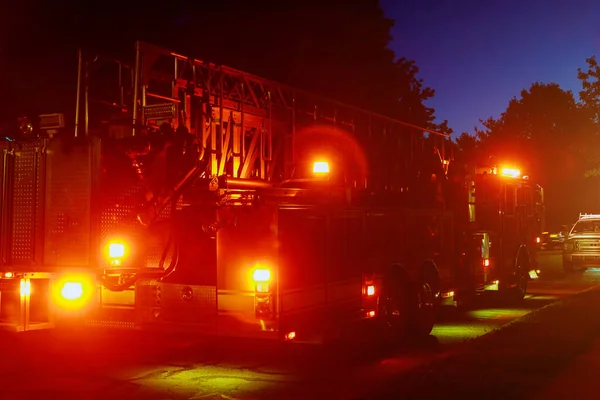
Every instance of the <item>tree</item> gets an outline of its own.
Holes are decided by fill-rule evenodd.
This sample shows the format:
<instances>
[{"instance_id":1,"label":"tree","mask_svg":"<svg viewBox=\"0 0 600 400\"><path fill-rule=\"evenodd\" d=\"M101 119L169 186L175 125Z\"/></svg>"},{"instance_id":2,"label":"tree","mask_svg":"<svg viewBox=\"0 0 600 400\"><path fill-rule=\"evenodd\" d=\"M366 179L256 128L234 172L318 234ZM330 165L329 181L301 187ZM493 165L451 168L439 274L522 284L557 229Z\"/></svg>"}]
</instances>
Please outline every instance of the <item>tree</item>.
<instances>
[{"instance_id":1,"label":"tree","mask_svg":"<svg viewBox=\"0 0 600 400\"><path fill-rule=\"evenodd\" d=\"M506 111L498 119L490 118L482 122L484 129L476 130L476 135L480 139L482 151L501 160L522 165L526 171L544 184L559 179L566 179L573 176L582 176L585 166L581 161L581 155L589 124L586 114L578 106L571 92L562 90L557 84L534 83L529 90L523 90L519 99L515 98L511 99Z\"/></svg>"},{"instance_id":2,"label":"tree","mask_svg":"<svg viewBox=\"0 0 600 400\"><path fill-rule=\"evenodd\" d=\"M454 140L458 150L461 154L461 159L470 160L476 159L480 142L476 135L472 135L464 132Z\"/></svg>"},{"instance_id":3,"label":"tree","mask_svg":"<svg viewBox=\"0 0 600 400\"><path fill-rule=\"evenodd\" d=\"M593 122L600 123L600 66L597 61L595 56L586 59L588 66L587 71L583 71L580 67L578 70L578 78L582 84L582 89L579 93L582 105L585 108L590 112Z\"/></svg>"},{"instance_id":4,"label":"tree","mask_svg":"<svg viewBox=\"0 0 600 400\"><path fill-rule=\"evenodd\" d=\"M434 96L434 90L428 87L425 87L422 79L418 79L417 76L419 70L414 61L404 58L400 58L395 63L393 72L396 75L389 81L395 84L391 89L397 96L397 105L390 103L391 105L387 111L388 114L410 123L433 129L444 129L448 131L447 121L439 125L434 125L434 110L423 103Z\"/></svg>"},{"instance_id":5,"label":"tree","mask_svg":"<svg viewBox=\"0 0 600 400\"><path fill-rule=\"evenodd\" d=\"M578 69L578 78L582 84L582 89L579 93L581 101L582 112L586 113L590 122L587 143L586 160L588 164L588 168L586 172L586 176L591 177L600 177L600 68L595 56L586 59L588 66L587 71L583 71L582 69Z\"/></svg>"},{"instance_id":6,"label":"tree","mask_svg":"<svg viewBox=\"0 0 600 400\"><path fill-rule=\"evenodd\" d=\"M354 3L338 0L325 2L313 0L292 0L284 2L242 2L238 0L223 0L216 2L173 0L159 8L146 3L142 8L135 2L106 0L98 4L73 0L64 0L60 12L56 12L56 3L28 0L31 9L37 11L33 17L29 16L28 26L34 27L28 38L22 38L21 43L32 48L35 42L40 52L35 53L16 46L13 53L19 53L15 63L34 89L46 85L50 81L61 82L63 87L74 88L74 67L66 67L74 64L75 47L80 44L124 54L131 54L134 39L142 39L194 57L226 65L322 94L350 104L407 120L417 125L431 127L434 120L433 110L422 103L435 93L417 78L418 69L413 61L399 58L388 48L393 21L385 17L377 0L368 0ZM39 108L48 103L65 108L72 108L72 95L57 99L55 93L53 99L25 96L20 103L36 101ZM30 67L34 62L45 64L45 80ZM48 75L57 77L48 80Z\"/></svg>"},{"instance_id":7,"label":"tree","mask_svg":"<svg viewBox=\"0 0 600 400\"><path fill-rule=\"evenodd\" d=\"M589 111L576 102L571 92L562 90L557 84L534 83L528 90L522 90L519 98L510 99L507 109L497 118L491 118L481 121L484 129L475 129L475 135L472 139L463 134L459 141L464 152L474 148L479 161L491 156L499 163L505 162L515 164L535 181L545 187L546 197L547 222L552 227L568 222L580 211L590 209L597 200L596 184L585 180L584 176L589 168L588 157L591 146L591 121Z\"/></svg>"}]
</instances>

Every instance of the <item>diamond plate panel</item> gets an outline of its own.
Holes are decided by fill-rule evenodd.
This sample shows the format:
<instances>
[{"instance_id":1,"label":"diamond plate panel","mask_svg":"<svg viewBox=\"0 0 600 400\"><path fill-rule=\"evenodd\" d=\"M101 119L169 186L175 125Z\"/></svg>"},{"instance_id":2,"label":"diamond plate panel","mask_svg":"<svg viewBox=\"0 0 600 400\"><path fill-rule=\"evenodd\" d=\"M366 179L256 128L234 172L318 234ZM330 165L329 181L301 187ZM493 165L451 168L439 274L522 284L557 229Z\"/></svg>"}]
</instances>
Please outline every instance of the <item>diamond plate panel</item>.
<instances>
[{"instance_id":1,"label":"diamond plate panel","mask_svg":"<svg viewBox=\"0 0 600 400\"><path fill-rule=\"evenodd\" d=\"M35 256L34 251L39 225L40 209L39 205L40 183L40 148L39 143L28 143L23 145L15 153L14 181L13 190L13 214L11 264L22 265L32 264Z\"/></svg>"},{"instance_id":2,"label":"diamond plate panel","mask_svg":"<svg viewBox=\"0 0 600 400\"><path fill-rule=\"evenodd\" d=\"M90 183L91 176L90 169L90 154L88 142L81 143L68 149L62 149L60 142L56 141L50 144L47 153L47 167L44 262L51 265L72 266L83 266L89 264L90 224L90 202L91 198Z\"/></svg>"},{"instance_id":3,"label":"diamond plate panel","mask_svg":"<svg viewBox=\"0 0 600 400\"><path fill-rule=\"evenodd\" d=\"M130 330L135 329L135 323L132 321L122 321L100 320L86 320L85 323L87 326L97 328L125 329Z\"/></svg>"}]
</instances>

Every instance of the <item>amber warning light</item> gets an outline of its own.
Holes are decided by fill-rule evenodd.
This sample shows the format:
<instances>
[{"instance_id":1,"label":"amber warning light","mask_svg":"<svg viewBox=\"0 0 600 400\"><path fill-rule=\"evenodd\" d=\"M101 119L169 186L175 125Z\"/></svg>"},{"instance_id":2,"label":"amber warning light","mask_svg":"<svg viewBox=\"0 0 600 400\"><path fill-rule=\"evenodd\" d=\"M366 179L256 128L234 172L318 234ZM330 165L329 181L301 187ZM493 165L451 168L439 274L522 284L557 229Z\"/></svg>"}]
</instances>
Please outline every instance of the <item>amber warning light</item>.
<instances>
[{"instance_id":1,"label":"amber warning light","mask_svg":"<svg viewBox=\"0 0 600 400\"><path fill-rule=\"evenodd\" d=\"M125 242L121 241L111 241L106 244L105 250L105 256L109 264L113 266L122 266L125 258L128 257L129 249Z\"/></svg>"},{"instance_id":2,"label":"amber warning light","mask_svg":"<svg viewBox=\"0 0 600 400\"><path fill-rule=\"evenodd\" d=\"M270 270L268 269L262 268L258 268L254 270L253 275L253 280L257 283L262 283L269 282L271 277Z\"/></svg>"},{"instance_id":3,"label":"amber warning light","mask_svg":"<svg viewBox=\"0 0 600 400\"><path fill-rule=\"evenodd\" d=\"M256 268L253 273L253 280L255 284L255 288L256 292L267 293L270 291L271 275L271 271L266 268Z\"/></svg>"},{"instance_id":4,"label":"amber warning light","mask_svg":"<svg viewBox=\"0 0 600 400\"><path fill-rule=\"evenodd\" d=\"M67 274L58 278L53 286L53 300L55 305L61 309L66 310L80 310L85 308L92 303L95 293L95 286L92 277L87 274Z\"/></svg>"},{"instance_id":5,"label":"amber warning light","mask_svg":"<svg viewBox=\"0 0 600 400\"><path fill-rule=\"evenodd\" d=\"M519 169L511 168L507 168L505 167L500 170L501 175L514 178L517 178L521 176L521 173Z\"/></svg>"},{"instance_id":6,"label":"amber warning light","mask_svg":"<svg viewBox=\"0 0 600 400\"><path fill-rule=\"evenodd\" d=\"M324 161L318 161L313 164L313 173L317 175L327 174L330 172L328 162Z\"/></svg>"},{"instance_id":7,"label":"amber warning light","mask_svg":"<svg viewBox=\"0 0 600 400\"><path fill-rule=\"evenodd\" d=\"M255 296L254 307L255 317L263 320L272 318L274 314L274 305L272 299L271 287L270 286L272 279L271 269L259 267L254 270L252 276L255 287Z\"/></svg>"}]
</instances>

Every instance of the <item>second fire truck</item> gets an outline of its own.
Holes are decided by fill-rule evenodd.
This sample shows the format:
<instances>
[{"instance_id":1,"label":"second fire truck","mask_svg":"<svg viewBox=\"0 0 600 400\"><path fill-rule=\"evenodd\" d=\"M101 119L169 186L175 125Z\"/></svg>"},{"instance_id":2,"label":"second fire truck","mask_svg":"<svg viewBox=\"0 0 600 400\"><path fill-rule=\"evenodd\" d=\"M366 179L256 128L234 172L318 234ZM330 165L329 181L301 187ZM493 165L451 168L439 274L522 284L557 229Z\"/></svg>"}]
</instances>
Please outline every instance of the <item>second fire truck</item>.
<instances>
[{"instance_id":1,"label":"second fire truck","mask_svg":"<svg viewBox=\"0 0 600 400\"><path fill-rule=\"evenodd\" d=\"M49 328L60 322L84 323L96 326L169 330L280 340L308 340L365 320L394 333L430 334L435 321L436 307L487 289L500 290L522 299L528 278L535 277L535 238L541 230L543 198L541 189L513 171L494 167L472 172L444 159L446 136L242 72L184 56L138 41L133 64L81 54L74 129L66 129L62 115L45 115L36 129L25 120L7 134L2 149L0 327L20 331ZM110 75L118 78L113 88L107 79Z\"/></svg>"}]
</instances>

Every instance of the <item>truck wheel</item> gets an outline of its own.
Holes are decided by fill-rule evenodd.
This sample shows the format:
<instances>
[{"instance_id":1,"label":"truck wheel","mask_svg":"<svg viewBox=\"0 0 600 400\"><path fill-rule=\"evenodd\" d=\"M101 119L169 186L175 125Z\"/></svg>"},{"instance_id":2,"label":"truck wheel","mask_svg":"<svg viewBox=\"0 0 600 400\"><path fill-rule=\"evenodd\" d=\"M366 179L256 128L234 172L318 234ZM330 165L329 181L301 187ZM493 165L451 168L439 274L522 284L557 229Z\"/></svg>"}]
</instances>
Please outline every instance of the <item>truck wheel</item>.
<instances>
[{"instance_id":1,"label":"truck wheel","mask_svg":"<svg viewBox=\"0 0 600 400\"><path fill-rule=\"evenodd\" d=\"M515 287L514 288L514 296L515 300L519 301L524 299L527 292L528 281L528 277L525 272L521 269L519 269L517 273L517 283Z\"/></svg>"},{"instance_id":2,"label":"truck wheel","mask_svg":"<svg viewBox=\"0 0 600 400\"><path fill-rule=\"evenodd\" d=\"M408 325L409 333L417 337L426 337L431 333L436 321L437 311L435 305L435 298L430 286L427 282L421 282L413 287L411 291L411 304Z\"/></svg>"},{"instance_id":3,"label":"truck wheel","mask_svg":"<svg viewBox=\"0 0 600 400\"><path fill-rule=\"evenodd\" d=\"M514 301L518 302L522 301L525 297L527 290L529 275L528 277L529 265L528 258L521 253L518 257L515 274L515 280L514 285L506 288L503 291L509 301Z\"/></svg>"},{"instance_id":4,"label":"truck wheel","mask_svg":"<svg viewBox=\"0 0 600 400\"><path fill-rule=\"evenodd\" d=\"M387 283L380 299L380 316L385 336L387 336L394 341L405 335L407 331L407 308L407 285L403 282L395 281Z\"/></svg>"}]
</instances>

